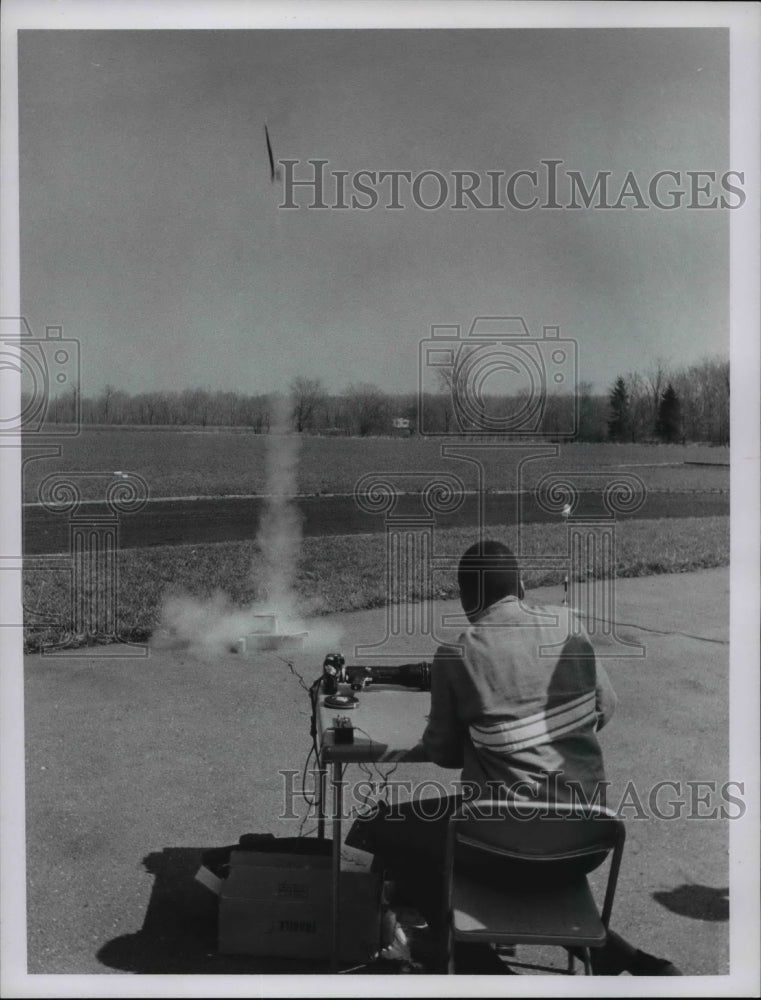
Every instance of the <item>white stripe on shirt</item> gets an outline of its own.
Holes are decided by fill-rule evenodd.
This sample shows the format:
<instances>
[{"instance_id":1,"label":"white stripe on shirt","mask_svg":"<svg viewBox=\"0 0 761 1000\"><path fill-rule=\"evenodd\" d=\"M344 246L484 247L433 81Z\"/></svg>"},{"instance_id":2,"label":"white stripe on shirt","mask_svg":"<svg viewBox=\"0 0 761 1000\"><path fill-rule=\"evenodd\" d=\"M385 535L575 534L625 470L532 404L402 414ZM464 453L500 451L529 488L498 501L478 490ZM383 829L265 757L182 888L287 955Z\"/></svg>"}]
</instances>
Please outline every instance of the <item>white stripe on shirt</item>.
<instances>
[{"instance_id":1,"label":"white stripe on shirt","mask_svg":"<svg viewBox=\"0 0 761 1000\"><path fill-rule=\"evenodd\" d=\"M517 729L529 725L543 718L551 718L587 701L594 696L595 691L590 691L558 705L551 709L541 711L527 717L506 721L501 721L487 725L480 725L472 724L472 728L485 736L491 733L504 731L506 727Z\"/></svg>"},{"instance_id":2,"label":"white stripe on shirt","mask_svg":"<svg viewBox=\"0 0 761 1000\"><path fill-rule=\"evenodd\" d=\"M596 700L595 691L582 695L548 711L542 711L522 719L499 722L486 726L471 725L469 729L473 745L479 749L487 749L500 754L508 754L521 749L542 745L582 727L596 719Z\"/></svg>"}]
</instances>

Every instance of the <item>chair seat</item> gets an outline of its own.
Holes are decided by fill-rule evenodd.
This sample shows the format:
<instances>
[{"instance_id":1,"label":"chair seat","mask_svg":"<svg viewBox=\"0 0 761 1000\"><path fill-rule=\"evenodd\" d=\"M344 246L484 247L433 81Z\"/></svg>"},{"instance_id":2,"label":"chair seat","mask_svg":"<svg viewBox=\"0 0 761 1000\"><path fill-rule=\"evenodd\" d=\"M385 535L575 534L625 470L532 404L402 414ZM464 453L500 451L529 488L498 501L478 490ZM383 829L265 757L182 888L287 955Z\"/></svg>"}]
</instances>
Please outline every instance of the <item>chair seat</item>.
<instances>
[{"instance_id":1,"label":"chair seat","mask_svg":"<svg viewBox=\"0 0 761 1000\"><path fill-rule=\"evenodd\" d=\"M495 888L458 873L453 888L453 925L455 938L459 940L487 940L491 942L558 945L569 944L594 947L604 945L607 935L586 878L558 888L534 890Z\"/></svg>"}]
</instances>

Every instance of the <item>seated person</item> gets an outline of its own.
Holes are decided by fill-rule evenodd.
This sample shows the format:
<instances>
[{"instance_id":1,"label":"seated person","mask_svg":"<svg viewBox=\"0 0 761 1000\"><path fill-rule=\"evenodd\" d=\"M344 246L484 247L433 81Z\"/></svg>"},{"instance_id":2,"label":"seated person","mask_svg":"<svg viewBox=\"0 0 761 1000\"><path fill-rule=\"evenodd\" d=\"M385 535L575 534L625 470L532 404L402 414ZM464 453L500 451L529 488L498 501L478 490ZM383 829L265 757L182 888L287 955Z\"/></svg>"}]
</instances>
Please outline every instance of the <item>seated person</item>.
<instances>
[{"instance_id":1,"label":"seated person","mask_svg":"<svg viewBox=\"0 0 761 1000\"><path fill-rule=\"evenodd\" d=\"M533 609L521 603L524 593L517 561L508 548L499 542L481 541L467 550L459 563L458 581L463 609L471 624L458 638L459 648L442 646L437 650L431 669L431 712L422 740L431 761L447 768L462 768L461 781L467 800L509 798L519 801L598 802L604 806L605 772L597 732L608 722L616 707L616 696L604 669L598 664L589 638L567 608ZM443 936L445 907L441 895L448 818L463 800L463 794L445 798L434 811L428 799L424 811L416 800L389 808L381 802L370 816L357 819L347 837L347 845L367 850L406 888L434 931ZM636 949L610 930L606 946L593 952L593 967L598 974L681 975L671 963ZM579 876L602 862L584 860L558 863L548 875L553 881ZM522 883L534 879L516 861L500 860L500 871L490 870L487 877Z\"/></svg>"}]
</instances>

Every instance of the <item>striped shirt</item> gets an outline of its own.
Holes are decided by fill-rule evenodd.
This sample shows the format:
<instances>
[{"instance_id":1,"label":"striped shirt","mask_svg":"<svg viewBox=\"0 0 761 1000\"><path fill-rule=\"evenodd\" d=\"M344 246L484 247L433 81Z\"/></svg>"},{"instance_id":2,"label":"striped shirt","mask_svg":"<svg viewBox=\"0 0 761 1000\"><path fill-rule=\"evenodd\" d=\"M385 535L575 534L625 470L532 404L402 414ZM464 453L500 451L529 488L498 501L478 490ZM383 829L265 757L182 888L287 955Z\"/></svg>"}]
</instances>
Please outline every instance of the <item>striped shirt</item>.
<instances>
[{"instance_id":1,"label":"striped shirt","mask_svg":"<svg viewBox=\"0 0 761 1000\"><path fill-rule=\"evenodd\" d=\"M495 798L495 786L511 795L554 801L568 801L583 794L591 802L597 794L604 803L604 766L597 733L615 710L616 696L602 667L597 664L589 638L567 608L530 606L511 596L494 604L458 638L458 648L443 646L437 651L432 667L431 714L422 740L431 760L445 767L462 767L462 782L476 784L482 797Z\"/></svg>"}]
</instances>

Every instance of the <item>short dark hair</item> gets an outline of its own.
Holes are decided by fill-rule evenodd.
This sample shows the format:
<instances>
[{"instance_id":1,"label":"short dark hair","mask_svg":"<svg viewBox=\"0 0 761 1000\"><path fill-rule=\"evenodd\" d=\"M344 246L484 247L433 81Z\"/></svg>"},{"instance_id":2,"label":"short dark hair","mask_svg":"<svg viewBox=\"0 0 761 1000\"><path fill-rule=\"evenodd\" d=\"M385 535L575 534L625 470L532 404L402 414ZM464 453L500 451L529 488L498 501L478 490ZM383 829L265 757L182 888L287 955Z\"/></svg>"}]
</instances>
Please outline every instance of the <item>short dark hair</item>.
<instances>
[{"instance_id":1,"label":"short dark hair","mask_svg":"<svg viewBox=\"0 0 761 1000\"><path fill-rule=\"evenodd\" d=\"M468 617L472 619L494 603L508 596L523 597L523 591L517 559L510 549L501 542L490 540L483 540L471 546L462 556L458 568L458 582L463 609Z\"/></svg>"}]
</instances>

